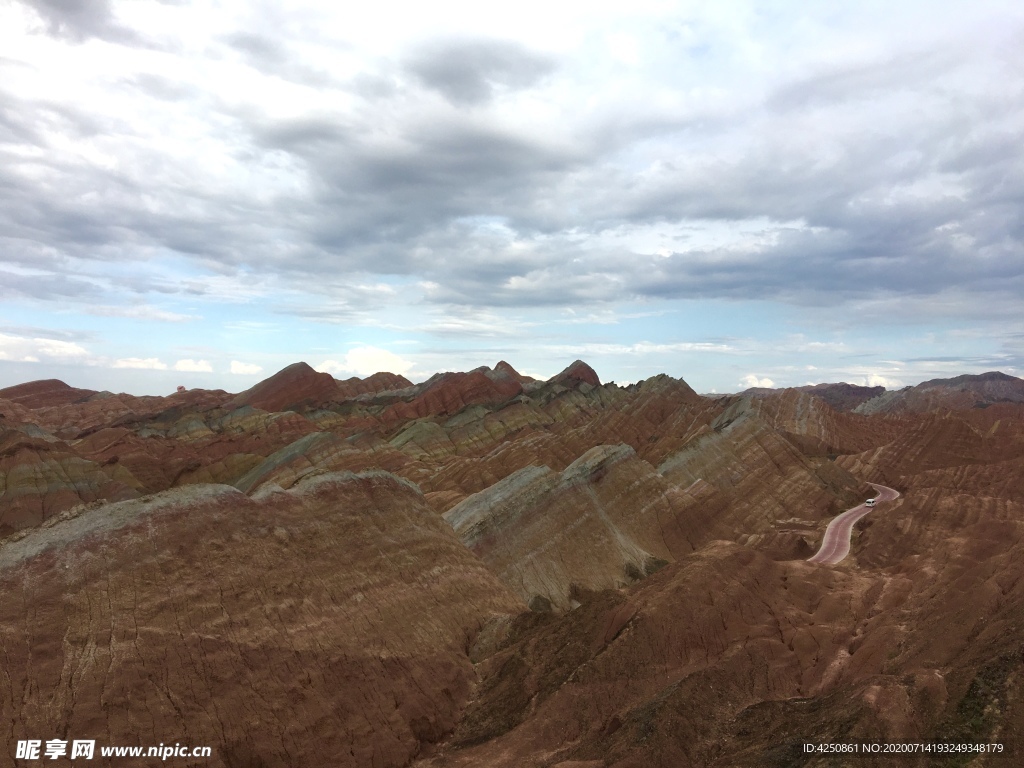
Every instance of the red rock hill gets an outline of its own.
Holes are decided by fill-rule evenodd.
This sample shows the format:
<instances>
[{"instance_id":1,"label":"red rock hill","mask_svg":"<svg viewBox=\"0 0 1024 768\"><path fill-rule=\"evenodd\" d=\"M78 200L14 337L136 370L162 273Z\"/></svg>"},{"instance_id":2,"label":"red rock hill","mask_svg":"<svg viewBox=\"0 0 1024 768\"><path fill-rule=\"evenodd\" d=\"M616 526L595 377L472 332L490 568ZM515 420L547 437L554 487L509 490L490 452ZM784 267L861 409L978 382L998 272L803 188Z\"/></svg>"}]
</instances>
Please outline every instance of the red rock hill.
<instances>
[{"instance_id":1,"label":"red rock hill","mask_svg":"<svg viewBox=\"0 0 1024 768\"><path fill-rule=\"evenodd\" d=\"M550 383L558 383L567 386L572 386L574 382L582 382L596 387L601 385L600 379L594 369L581 360L576 360L561 372L550 379Z\"/></svg>"},{"instance_id":2,"label":"red rock hill","mask_svg":"<svg viewBox=\"0 0 1024 768\"><path fill-rule=\"evenodd\" d=\"M93 390L73 388L62 381L53 379L35 381L0 389L0 399L6 399L27 408L36 408L69 404L82 401L97 393Z\"/></svg>"},{"instance_id":3,"label":"red rock hill","mask_svg":"<svg viewBox=\"0 0 1024 768\"><path fill-rule=\"evenodd\" d=\"M299 362L288 366L272 376L236 396L232 402L235 406L248 405L268 411L280 411L303 405L316 405L328 402L349 399L360 394L384 391L412 386L411 382L399 375L383 372L375 374L365 379L351 378L340 383L329 374L317 372L305 362Z\"/></svg>"}]
</instances>

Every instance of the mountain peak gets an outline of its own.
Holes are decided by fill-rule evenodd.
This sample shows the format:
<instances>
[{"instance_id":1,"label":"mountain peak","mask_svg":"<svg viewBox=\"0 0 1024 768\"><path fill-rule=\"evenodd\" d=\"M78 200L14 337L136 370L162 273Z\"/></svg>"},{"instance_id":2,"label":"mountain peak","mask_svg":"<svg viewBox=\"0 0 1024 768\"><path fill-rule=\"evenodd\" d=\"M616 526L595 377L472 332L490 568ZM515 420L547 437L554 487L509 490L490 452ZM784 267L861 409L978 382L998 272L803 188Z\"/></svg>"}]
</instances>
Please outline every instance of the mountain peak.
<instances>
[{"instance_id":1,"label":"mountain peak","mask_svg":"<svg viewBox=\"0 0 1024 768\"><path fill-rule=\"evenodd\" d=\"M44 379L25 383L5 388L0 390L0 399L5 399L27 408L36 408L59 405L64 405L82 400L97 393L93 390L80 389L72 387L59 379Z\"/></svg>"},{"instance_id":2,"label":"mountain peak","mask_svg":"<svg viewBox=\"0 0 1024 768\"><path fill-rule=\"evenodd\" d=\"M947 379L935 379L923 382L918 387L928 387L943 386L954 387L975 384L998 383L1019 385L1024 384L1024 380L998 371L991 371L980 374L966 374Z\"/></svg>"},{"instance_id":3,"label":"mountain peak","mask_svg":"<svg viewBox=\"0 0 1024 768\"><path fill-rule=\"evenodd\" d=\"M494 367L494 372L503 374L523 384L535 381L532 377L526 376L520 373L510 364L504 360L500 360Z\"/></svg>"},{"instance_id":4,"label":"mountain peak","mask_svg":"<svg viewBox=\"0 0 1024 768\"><path fill-rule=\"evenodd\" d=\"M237 395L233 401L235 405L248 405L268 411L281 411L308 399L326 399L338 393L338 384L330 374L317 372L305 362L298 362L287 366L248 390Z\"/></svg>"},{"instance_id":5,"label":"mountain peak","mask_svg":"<svg viewBox=\"0 0 1024 768\"><path fill-rule=\"evenodd\" d=\"M551 379L550 381L554 383L564 383L570 381L576 381L585 383L595 386L601 386L600 380L594 369L582 360L577 359L562 371Z\"/></svg>"}]
</instances>

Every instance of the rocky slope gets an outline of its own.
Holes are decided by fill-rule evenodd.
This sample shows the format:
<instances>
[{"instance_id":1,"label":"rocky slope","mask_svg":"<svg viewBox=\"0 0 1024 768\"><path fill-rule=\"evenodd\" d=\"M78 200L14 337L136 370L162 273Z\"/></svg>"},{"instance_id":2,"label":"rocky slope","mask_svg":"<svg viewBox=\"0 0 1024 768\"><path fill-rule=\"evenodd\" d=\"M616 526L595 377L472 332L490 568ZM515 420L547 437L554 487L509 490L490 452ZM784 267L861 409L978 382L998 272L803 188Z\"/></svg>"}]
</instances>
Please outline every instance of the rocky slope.
<instances>
[{"instance_id":1,"label":"rocky slope","mask_svg":"<svg viewBox=\"0 0 1024 768\"><path fill-rule=\"evenodd\" d=\"M567 609L577 604L573 596L576 591L623 587L653 572L678 555L694 548L687 535L701 536L702 528L694 497L663 479L652 466L639 459L628 445L594 447L558 474L545 466L524 468L455 506L444 515L462 541L525 602L539 610Z\"/></svg>"},{"instance_id":2,"label":"rocky slope","mask_svg":"<svg viewBox=\"0 0 1024 768\"><path fill-rule=\"evenodd\" d=\"M242 394L195 390L155 399L78 390L56 381L36 382L0 390L0 716L11 744L22 738L82 736L107 744L186 742L215 748L203 766L296 766L323 763L348 766L522 766L580 768L649 766L832 765L801 753L803 742L842 739L1014 739L1024 725L1024 411L1012 376L962 377L850 405L865 392L792 390L711 399L699 396L682 380L660 375L626 387L605 383L581 360L548 381L533 381L504 363L440 375L416 385L389 373L345 382L296 363ZM849 557L836 567L808 564L829 519L872 493L866 481L892 485L903 494L857 524Z\"/></svg>"},{"instance_id":3,"label":"rocky slope","mask_svg":"<svg viewBox=\"0 0 1024 768\"><path fill-rule=\"evenodd\" d=\"M6 400L29 409L34 409L49 406L64 405L87 400L98 393L96 391L74 388L59 380L51 379L31 382L6 388L0 390L0 400Z\"/></svg>"},{"instance_id":4,"label":"rocky slope","mask_svg":"<svg viewBox=\"0 0 1024 768\"><path fill-rule=\"evenodd\" d=\"M924 382L916 386L885 393L859 405L856 411L867 414L901 412L923 413L942 409L959 410L974 408L984 408L996 403L1024 403L1024 380L999 372L990 372L979 375L965 375L947 379L937 379Z\"/></svg>"},{"instance_id":5,"label":"rocky slope","mask_svg":"<svg viewBox=\"0 0 1024 768\"><path fill-rule=\"evenodd\" d=\"M174 742L213 745L217 758L212 765L311 765L330 755L332 766L404 765L455 728L476 681L465 647L487 616L521 610L522 604L466 550L411 485L385 472L322 475L291 490L250 497L227 485L177 489L141 500L98 506L28 533L0 549L0 645L6 673L0 679L0 716L11 739L89 734L111 744Z\"/></svg>"},{"instance_id":6,"label":"rocky slope","mask_svg":"<svg viewBox=\"0 0 1024 768\"><path fill-rule=\"evenodd\" d=\"M854 410L863 403L887 393L885 387L881 386L870 387L843 383L821 383L814 385L808 385L780 390L771 388L754 387L743 391L741 396L758 397L772 396L779 393L791 391L804 392L824 400L827 404L836 410L844 412Z\"/></svg>"},{"instance_id":7,"label":"rocky slope","mask_svg":"<svg viewBox=\"0 0 1024 768\"><path fill-rule=\"evenodd\" d=\"M248 405L265 411L282 411L325 404L330 402L350 399L360 394L395 390L413 386L405 377L387 373L378 373L364 379L353 378L338 382L330 374L317 372L303 361L289 366L232 399L229 404L236 407Z\"/></svg>"}]
</instances>

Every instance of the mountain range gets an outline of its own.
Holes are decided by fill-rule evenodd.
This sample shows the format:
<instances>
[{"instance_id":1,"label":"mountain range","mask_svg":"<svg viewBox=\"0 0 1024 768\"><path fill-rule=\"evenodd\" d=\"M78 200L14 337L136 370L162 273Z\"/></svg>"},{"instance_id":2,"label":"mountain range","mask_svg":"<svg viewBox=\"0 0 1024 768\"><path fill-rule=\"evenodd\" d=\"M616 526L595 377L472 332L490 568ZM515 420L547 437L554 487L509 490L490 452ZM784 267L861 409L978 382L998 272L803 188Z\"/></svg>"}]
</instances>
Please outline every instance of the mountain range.
<instances>
[{"instance_id":1,"label":"mountain range","mask_svg":"<svg viewBox=\"0 0 1024 768\"><path fill-rule=\"evenodd\" d=\"M207 743L214 753L195 766L532 766L548 768L832 765L803 751L806 743L879 740L1002 742L1004 756L951 756L946 765L1003 765L1024 723L1024 380L996 372L931 381L896 391L838 383L704 398L682 380L662 374L627 386L606 383L582 360L546 381L533 380L503 361L492 367L439 374L418 385L391 373L341 381L297 362L242 393L195 389L153 398L78 389L52 379L0 389L0 712L10 744L29 738L94 738L108 744ZM836 565L809 564L831 519L875 493L869 482L894 488L901 496L874 508L853 530L849 556ZM856 765L891 764L868 756Z\"/></svg>"}]
</instances>

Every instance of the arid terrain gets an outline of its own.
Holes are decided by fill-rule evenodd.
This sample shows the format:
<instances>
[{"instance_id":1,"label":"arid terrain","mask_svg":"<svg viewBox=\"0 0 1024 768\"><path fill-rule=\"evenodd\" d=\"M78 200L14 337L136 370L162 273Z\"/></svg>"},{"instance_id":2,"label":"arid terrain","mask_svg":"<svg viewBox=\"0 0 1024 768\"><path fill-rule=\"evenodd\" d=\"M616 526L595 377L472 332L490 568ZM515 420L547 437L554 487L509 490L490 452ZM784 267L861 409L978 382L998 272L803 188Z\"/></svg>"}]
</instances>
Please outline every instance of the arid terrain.
<instances>
[{"instance_id":1,"label":"arid terrain","mask_svg":"<svg viewBox=\"0 0 1024 768\"><path fill-rule=\"evenodd\" d=\"M998 373L938 380L896 391L839 384L703 398L684 381L663 374L625 387L606 383L580 360L546 382L522 376L509 364L435 376L419 385L387 372L342 382L298 362L241 394L193 389L160 398L80 390L51 379L0 389L0 766L30 765L13 757L18 740L84 738L111 745L210 744L213 757L166 764L237 768L291 766L565 768L1024 764L1024 561L1024 380ZM842 740L1002 742L1004 755L845 759L804 753L804 744ZM850 527L824 562L811 562L832 519L879 493L870 483L894 490Z\"/></svg>"}]
</instances>

